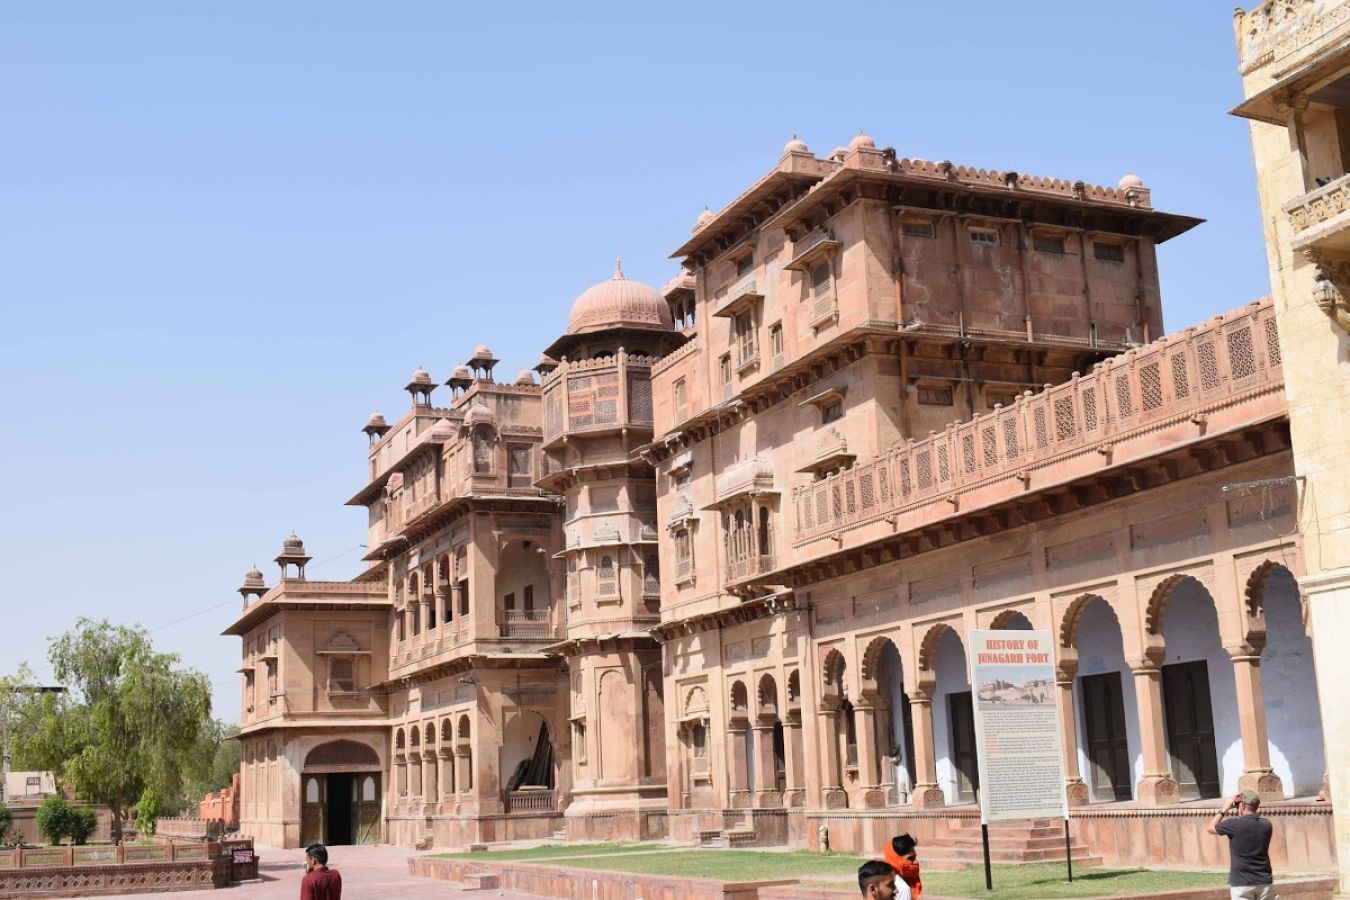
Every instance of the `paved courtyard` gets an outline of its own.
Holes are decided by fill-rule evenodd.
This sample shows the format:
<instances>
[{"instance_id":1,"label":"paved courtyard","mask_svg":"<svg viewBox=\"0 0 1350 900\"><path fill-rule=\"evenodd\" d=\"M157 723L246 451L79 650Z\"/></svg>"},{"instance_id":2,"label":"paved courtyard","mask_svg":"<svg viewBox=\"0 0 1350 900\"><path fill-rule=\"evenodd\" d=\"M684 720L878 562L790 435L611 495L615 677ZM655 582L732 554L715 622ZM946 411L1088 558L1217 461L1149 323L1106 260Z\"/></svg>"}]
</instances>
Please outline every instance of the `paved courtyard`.
<instances>
[{"instance_id":1,"label":"paved courtyard","mask_svg":"<svg viewBox=\"0 0 1350 900\"><path fill-rule=\"evenodd\" d=\"M387 845L331 847L330 864L341 872L344 884L344 900L397 897L401 900L429 900L464 890L458 884L414 877L408 874L406 861L411 852L406 848ZM260 871L263 883L235 886L211 894L194 892L182 895L186 897L211 896L252 900L295 900L299 895L299 886L303 873L303 851L260 847L256 848L261 860ZM473 891L470 896L507 898L511 900L534 900L534 895L502 891ZM121 900L160 900L173 895L161 893L121 894Z\"/></svg>"}]
</instances>

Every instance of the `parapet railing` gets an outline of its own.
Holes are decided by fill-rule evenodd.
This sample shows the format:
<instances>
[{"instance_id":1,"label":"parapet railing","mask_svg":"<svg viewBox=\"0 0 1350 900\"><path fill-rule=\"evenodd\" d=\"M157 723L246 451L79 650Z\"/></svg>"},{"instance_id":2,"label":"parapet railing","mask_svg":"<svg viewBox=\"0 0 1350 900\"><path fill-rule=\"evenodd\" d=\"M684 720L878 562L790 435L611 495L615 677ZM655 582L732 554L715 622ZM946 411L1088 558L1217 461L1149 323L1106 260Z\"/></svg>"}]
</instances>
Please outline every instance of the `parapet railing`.
<instances>
[{"instance_id":1,"label":"parapet railing","mask_svg":"<svg viewBox=\"0 0 1350 900\"><path fill-rule=\"evenodd\" d=\"M1023 470L1142 429L1197 417L1254 390L1283 383L1274 307L1268 298L1099 364L1091 373L1049 388L1034 396L1027 392L1009 407L1003 407L920 440L901 443L879 457L793 491L794 544L821 538L861 523L904 512L942 498L955 500L958 493L985 482L1005 478L1009 497L1021 491Z\"/></svg>"},{"instance_id":2,"label":"parapet railing","mask_svg":"<svg viewBox=\"0 0 1350 900\"><path fill-rule=\"evenodd\" d=\"M528 790L509 791L505 793L504 802L506 813L525 813L555 812L557 808L557 792L550 789L540 789Z\"/></svg>"}]
</instances>

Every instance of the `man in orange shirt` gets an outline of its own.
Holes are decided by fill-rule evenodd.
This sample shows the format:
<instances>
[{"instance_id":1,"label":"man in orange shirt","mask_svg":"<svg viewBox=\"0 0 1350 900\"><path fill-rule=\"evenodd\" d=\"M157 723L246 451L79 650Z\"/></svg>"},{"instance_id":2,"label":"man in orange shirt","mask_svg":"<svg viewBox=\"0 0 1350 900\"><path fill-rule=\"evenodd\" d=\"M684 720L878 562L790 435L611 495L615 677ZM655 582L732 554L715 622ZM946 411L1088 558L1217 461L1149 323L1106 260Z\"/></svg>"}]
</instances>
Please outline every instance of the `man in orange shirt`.
<instances>
[{"instance_id":1,"label":"man in orange shirt","mask_svg":"<svg viewBox=\"0 0 1350 900\"><path fill-rule=\"evenodd\" d=\"M316 843L306 848L306 874L301 882L300 900L341 900L342 881L339 871L327 867L328 853L324 845Z\"/></svg>"}]
</instances>

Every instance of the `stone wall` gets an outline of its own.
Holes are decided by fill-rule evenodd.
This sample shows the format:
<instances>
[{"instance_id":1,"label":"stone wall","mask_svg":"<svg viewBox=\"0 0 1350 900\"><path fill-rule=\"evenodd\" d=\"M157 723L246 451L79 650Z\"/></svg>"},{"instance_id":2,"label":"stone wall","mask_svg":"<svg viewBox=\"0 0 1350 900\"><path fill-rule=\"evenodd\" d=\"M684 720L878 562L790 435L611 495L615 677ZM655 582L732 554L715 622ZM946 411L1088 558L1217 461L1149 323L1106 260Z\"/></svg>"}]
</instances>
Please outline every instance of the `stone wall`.
<instances>
[{"instance_id":1,"label":"stone wall","mask_svg":"<svg viewBox=\"0 0 1350 900\"><path fill-rule=\"evenodd\" d=\"M0 850L0 900L37 897L62 897L138 893L148 891L204 890L224 886L230 879L230 859L213 844L171 845L97 845L26 850Z\"/></svg>"}]
</instances>

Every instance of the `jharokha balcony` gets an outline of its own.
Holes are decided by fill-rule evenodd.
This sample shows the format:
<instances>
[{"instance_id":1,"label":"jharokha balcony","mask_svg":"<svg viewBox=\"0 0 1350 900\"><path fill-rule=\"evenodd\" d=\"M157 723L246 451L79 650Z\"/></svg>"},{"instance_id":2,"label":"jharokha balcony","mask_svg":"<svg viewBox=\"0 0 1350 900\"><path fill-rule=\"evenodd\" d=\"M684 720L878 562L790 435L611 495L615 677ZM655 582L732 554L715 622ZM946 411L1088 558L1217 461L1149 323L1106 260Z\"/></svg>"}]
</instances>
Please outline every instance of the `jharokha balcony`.
<instances>
[{"instance_id":1,"label":"jharokha balcony","mask_svg":"<svg viewBox=\"0 0 1350 900\"><path fill-rule=\"evenodd\" d=\"M1089 374L1055 386L920 440L899 444L885 454L793 491L794 543L803 559L929 528L941 520L985 510L992 516L978 527L998 527L997 508L1031 513L1057 491L1091 500L1094 492L1129 491L1131 484L1184 474L1192 463L1210 467L1241 456L1272 432L1258 427L1286 418L1281 362L1273 305L1266 299L1101 363ZM812 549L810 543L831 538L836 544Z\"/></svg>"},{"instance_id":2,"label":"jharokha balcony","mask_svg":"<svg viewBox=\"0 0 1350 900\"><path fill-rule=\"evenodd\" d=\"M656 358L621 351L616 356L584 360L564 360L544 378L542 389L545 406L545 446L552 446L566 434L615 430L636 425L652 425L651 370Z\"/></svg>"},{"instance_id":3,"label":"jharokha balcony","mask_svg":"<svg viewBox=\"0 0 1350 900\"><path fill-rule=\"evenodd\" d=\"M1343 258L1350 258L1350 173L1303 195L1284 207L1293 232L1291 247L1295 252L1313 251Z\"/></svg>"}]
</instances>

